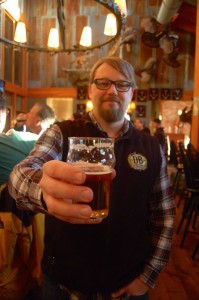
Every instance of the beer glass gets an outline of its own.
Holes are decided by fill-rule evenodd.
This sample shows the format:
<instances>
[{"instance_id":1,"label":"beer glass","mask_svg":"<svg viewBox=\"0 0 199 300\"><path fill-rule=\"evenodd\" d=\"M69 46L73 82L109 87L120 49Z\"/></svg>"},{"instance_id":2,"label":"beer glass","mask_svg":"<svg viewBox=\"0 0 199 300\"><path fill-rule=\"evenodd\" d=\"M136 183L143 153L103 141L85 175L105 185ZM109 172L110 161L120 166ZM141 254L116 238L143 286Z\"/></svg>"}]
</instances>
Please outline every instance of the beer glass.
<instances>
[{"instance_id":1,"label":"beer glass","mask_svg":"<svg viewBox=\"0 0 199 300\"><path fill-rule=\"evenodd\" d=\"M113 168L115 164L114 145L114 139L110 138L94 137L68 137L69 147L68 151L67 162L77 167L81 168L85 171L86 175L86 180L84 185L90 187L93 191L94 195L93 199L89 204L93 211L91 215L91 219L104 218L108 216L109 206L110 191L111 179L111 175Z\"/></svg>"}]
</instances>

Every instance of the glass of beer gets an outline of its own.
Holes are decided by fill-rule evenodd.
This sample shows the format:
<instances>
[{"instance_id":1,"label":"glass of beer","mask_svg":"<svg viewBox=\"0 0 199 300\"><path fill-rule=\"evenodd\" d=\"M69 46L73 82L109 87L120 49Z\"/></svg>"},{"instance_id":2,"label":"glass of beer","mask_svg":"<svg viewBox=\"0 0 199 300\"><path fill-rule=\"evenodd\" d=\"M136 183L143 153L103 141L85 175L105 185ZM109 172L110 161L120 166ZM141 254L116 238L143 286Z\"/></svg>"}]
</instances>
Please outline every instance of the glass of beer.
<instances>
[{"instance_id":1,"label":"glass of beer","mask_svg":"<svg viewBox=\"0 0 199 300\"><path fill-rule=\"evenodd\" d=\"M68 151L67 162L77 167L81 168L85 171L86 175L86 180L84 184L92 189L94 194L93 199L90 204L93 211L91 215L92 219L100 218L104 218L108 216L109 209L110 187L113 168L115 164L114 145L114 139L110 138L94 137L69 137L69 147Z\"/></svg>"}]
</instances>

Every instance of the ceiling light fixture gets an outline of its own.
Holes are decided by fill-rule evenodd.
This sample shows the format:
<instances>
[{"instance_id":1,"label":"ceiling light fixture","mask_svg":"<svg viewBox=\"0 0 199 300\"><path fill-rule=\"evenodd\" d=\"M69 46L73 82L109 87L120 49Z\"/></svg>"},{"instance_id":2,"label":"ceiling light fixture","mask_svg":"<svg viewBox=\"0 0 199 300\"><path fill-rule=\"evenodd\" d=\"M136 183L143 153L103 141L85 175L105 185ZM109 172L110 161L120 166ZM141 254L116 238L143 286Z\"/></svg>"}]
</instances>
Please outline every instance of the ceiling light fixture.
<instances>
[{"instance_id":1,"label":"ceiling light fixture","mask_svg":"<svg viewBox=\"0 0 199 300\"><path fill-rule=\"evenodd\" d=\"M117 27L116 18L114 14L111 13L107 15L104 31L104 34L108 36L115 36L117 33Z\"/></svg>"},{"instance_id":2,"label":"ceiling light fixture","mask_svg":"<svg viewBox=\"0 0 199 300\"><path fill-rule=\"evenodd\" d=\"M17 21L19 20L20 16L20 10L18 2L18 0L7 0L0 3L3 8L7 10L10 15Z\"/></svg>"},{"instance_id":3,"label":"ceiling light fixture","mask_svg":"<svg viewBox=\"0 0 199 300\"><path fill-rule=\"evenodd\" d=\"M16 28L15 32L14 41L18 42L19 43L26 43L27 41L26 31L26 27L24 22L18 22Z\"/></svg>"},{"instance_id":4,"label":"ceiling light fixture","mask_svg":"<svg viewBox=\"0 0 199 300\"><path fill-rule=\"evenodd\" d=\"M51 53L55 54L60 53L66 52L70 54L70 53L75 52L83 52L100 48L110 43L118 38L123 30L127 20L126 19L126 14L125 14L123 9L123 5L126 5L126 0L120 0L120 3L115 3L118 1L110 0L93 0L99 4L104 6L115 16L117 25L117 31L116 35L111 37L110 39L103 42L88 46L89 45L83 46L82 47L81 43L73 46L72 48L66 48L65 43L65 37L63 37L63 34L60 34L61 44L62 42L62 47L57 48L53 47L39 47L33 46L26 44L21 44L20 42L16 42L5 38L4 37L0 37L0 42L2 42L13 47L19 47L23 49L25 49L29 51L35 51ZM59 21L59 29L60 33L64 31L65 26L66 25Z\"/></svg>"},{"instance_id":5,"label":"ceiling light fixture","mask_svg":"<svg viewBox=\"0 0 199 300\"><path fill-rule=\"evenodd\" d=\"M83 29L80 40L80 44L81 46L90 47L92 44L92 30L90 26L85 26Z\"/></svg>"},{"instance_id":6,"label":"ceiling light fixture","mask_svg":"<svg viewBox=\"0 0 199 300\"><path fill-rule=\"evenodd\" d=\"M50 31L48 39L48 47L53 48L59 48L59 33L57 28L51 28Z\"/></svg>"}]
</instances>

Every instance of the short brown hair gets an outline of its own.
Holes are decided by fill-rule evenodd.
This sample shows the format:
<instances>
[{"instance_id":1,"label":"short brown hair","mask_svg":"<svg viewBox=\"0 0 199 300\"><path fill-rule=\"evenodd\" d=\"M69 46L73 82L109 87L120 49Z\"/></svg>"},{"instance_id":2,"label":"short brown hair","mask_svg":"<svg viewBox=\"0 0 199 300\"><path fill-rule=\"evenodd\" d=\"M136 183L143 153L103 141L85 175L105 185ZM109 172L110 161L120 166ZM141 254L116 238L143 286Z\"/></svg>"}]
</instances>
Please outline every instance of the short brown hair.
<instances>
[{"instance_id":1,"label":"short brown hair","mask_svg":"<svg viewBox=\"0 0 199 300\"><path fill-rule=\"evenodd\" d=\"M137 88L135 80L134 69L132 65L128 62L118 57L110 56L111 57L106 57L102 58L95 63L90 72L89 82L92 83L93 79L94 81L95 74L97 70L101 65L105 63L109 65L116 70L124 75L127 80L132 83L133 88Z\"/></svg>"},{"instance_id":2,"label":"short brown hair","mask_svg":"<svg viewBox=\"0 0 199 300\"><path fill-rule=\"evenodd\" d=\"M49 126L55 122L56 117L55 113L51 107L46 104L38 102L37 101L34 105L38 107L39 107L39 111L37 112L37 116L41 122L42 129Z\"/></svg>"},{"instance_id":3,"label":"short brown hair","mask_svg":"<svg viewBox=\"0 0 199 300\"><path fill-rule=\"evenodd\" d=\"M161 120L157 118L156 118L152 120L154 121L152 122L159 124L161 124Z\"/></svg>"}]
</instances>

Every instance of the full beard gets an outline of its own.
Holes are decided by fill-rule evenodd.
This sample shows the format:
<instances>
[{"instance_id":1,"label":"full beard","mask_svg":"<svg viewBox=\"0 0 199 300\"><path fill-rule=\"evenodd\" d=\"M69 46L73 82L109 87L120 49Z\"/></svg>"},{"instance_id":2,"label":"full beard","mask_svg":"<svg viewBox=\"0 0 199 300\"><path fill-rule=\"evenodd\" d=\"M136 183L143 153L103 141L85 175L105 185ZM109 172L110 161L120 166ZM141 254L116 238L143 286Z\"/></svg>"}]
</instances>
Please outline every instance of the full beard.
<instances>
[{"instance_id":1,"label":"full beard","mask_svg":"<svg viewBox=\"0 0 199 300\"><path fill-rule=\"evenodd\" d=\"M124 116L124 112L123 107L119 98L117 98L113 97L115 98L103 99L102 99L100 104L98 108L98 111L101 117L107 122L115 122L120 121L122 120ZM110 106L106 108L103 107L103 102L107 102L105 101L114 101L118 103L118 108L116 108L112 106Z\"/></svg>"}]
</instances>

